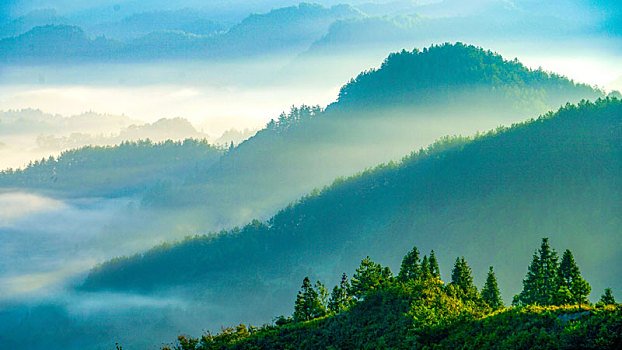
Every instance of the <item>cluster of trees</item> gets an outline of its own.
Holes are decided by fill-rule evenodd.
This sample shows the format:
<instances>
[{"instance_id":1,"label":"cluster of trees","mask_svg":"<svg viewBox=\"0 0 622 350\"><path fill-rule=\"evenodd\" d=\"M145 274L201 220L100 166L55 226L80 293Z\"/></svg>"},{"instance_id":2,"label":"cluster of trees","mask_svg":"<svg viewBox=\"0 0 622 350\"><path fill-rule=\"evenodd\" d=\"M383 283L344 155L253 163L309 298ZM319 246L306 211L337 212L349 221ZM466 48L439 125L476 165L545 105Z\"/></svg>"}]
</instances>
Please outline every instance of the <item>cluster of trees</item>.
<instances>
[{"instance_id":1,"label":"cluster of trees","mask_svg":"<svg viewBox=\"0 0 622 350\"><path fill-rule=\"evenodd\" d=\"M321 114L324 110L318 105L312 106L308 106L304 104L298 107L294 106L293 105L288 113L282 112L276 121L273 119L266 125L266 129L278 132L283 132L288 130L289 128L302 122L308 120Z\"/></svg>"},{"instance_id":2,"label":"cluster of trees","mask_svg":"<svg viewBox=\"0 0 622 350\"><path fill-rule=\"evenodd\" d=\"M183 181L192 171L204 170L216 162L224 152L223 148L210 145L207 140L187 139L180 141L169 140L155 143L148 139L136 141L125 141L115 146L87 146L62 152L58 157L43 158L30 163L23 169L7 169L0 172L0 188L41 188L66 192L70 196L86 195L121 196L146 191L164 181Z\"/></svg>"},{"instance_id":3,"label":"cluster of trees","mask_svg":"<svg viewBox=\"0 0 622 350\"><path fill-rule=\"evenodd\" d=\"M540 328L554 328L561 314L569 313L572 320L584 316L581 310L593 310L594 316L570 327L574 332L555 330L560 339L569 344L588 343L593 338L602 345L611 342L621 342L619 335L601 339L594 329L583 330L578 325L593 327L595 323L603 329L614 329L622 324L622 307L617 306L610 289L606 289L596 308L590 308L585 293L589 294L589 285L582 279L570 250L566 250L559 266L555 265L555 252L548 244L548 238L543 238L541 247L534 256L519 299L521 303L517 308L525 310L516 314L516 308L504 308L494 271L491 265L485 283L480 293L473 282L472 271L464 257L457 257L451 273L451 281L446 285L440 280L440 271L433 251L422 259L416 246L404 256L398 275L394 277L390 269L372 261L369 256L363 259L349 282L345 273L329 295L324 284L318 281L313 285L309 277L305 277L294 305L293 318L277 317L273 325L265 325L260 328L242 325L223 329L221 334L215 335L208 333L200 338L179 337L179 344L175 349L186 350L279 348L331 348L339 346L401 348L406 346L419 349L441 344L456 344L468 342L494 343L491 338L507 343L507 339L477 333L484 328L490 328L490 324L476 325L482 320L493 320L498 328L508 328L508 317L520 330L516 336L511 329L505 331L519 348L528 348L539 341L551 342L550 335L541 339ZM558 296L541 303L539 298L548 293L544 282L534 287L534 278L541 275L543 271L550 271L550 281L555 281ZM360 332L373 331L386 339L369 339L354 346L357 337L352 334L362 323L367 325ZM586 285L575 298L562 298L565 289L571 290L575 278L578 285ZM603 317L602 309L615 312ZM319 339L317 332L322 333L325 339ZM555 312L551 318L550 310Z\"/></svg>"},{"instance_id":4,"label":"cluster of trees","mask_svg":"<svg viewBox=\"0 0 622 350\"><path fill-rule=\"evenodd\" d=\"M522 292L514 297L513 305L522 305L536 304L540 305L588 304L589 302L587 298L591 291L591 287L587 281L583 279L578 267L575 262L573 254L570 250L565 250L560 264L558 260L557 253L549 246L548 238L544 238L539 249L535 252L527 274L523 283L524 287ZM607 296L602 296L605 302L609 300Z\"/></svg>"},{"instance_id":5,"label":"cluster of trees","mask_svg":"<svg viewBox=\"0 0 622 350\"><path fill-rule=\"evenodd\" d=\"M466 100L472 101L477 92L483 92L497 102L503 101L521 111L535 112L528 107L536 104L550 107L585 98L594 99L603 96L603 92L584 84L578 84L562 76L544 71L529 69L517 60L505 60L501 55L474 46L459 43L434 45L422 50L403 51L390 54L379 68L365 71L342 87L339 93L337 108L352 108L357 110L380 106L423 105L433 102L455 103L462 94L467 93Z\"/></svg>"},{"instance_id":6,"label":"cluster of trees","mask_svg":"<svg viewBox=\"0 0 622 350\"><path fill-rule=\"evenodd\" d=\"M389 267L385 267L375 262L368 256L362 260L353 277L351 283L348 282L347 275L344 273L340 284L334 287L332 294L328 298L323 282L317 281L314 288L311 284L309 277L305 277L300 291L296 299L293 321L305 321L331 314L335 314L347 310L355 303L364 300L367 294L388 288L392 285L433 282L442 285L439 266L434 251L430 251L430 256L424 255L422 259L416 246L404 256L398 275L394 277ZM464 257L457 257L452 270L451 281L445 289L448 294L463 300L482 303L495 310L504 307L492 265L490 267L487 280L480 294L474 284L471 267L467 263Z\"/></svg>"},{"instance_id":7,"label":"cluster of trees","mask_svg":"<svg viewBox=\"0 0 622 350\"><path fill-rule=\"evenodd\" d=\"M324 284L317 280L314 289L308 276L304 278L302 288L297 297L294 310L294 321L305 321L346 310L355 302L364 299L367 293L386 288L393 283L408 283L432 280L440 281L440 271L434 251L420 259L418 250L415 246L402 260L401 267L398 275L394 277L390 269L372 261L369 256L362 260L354 275L350 284L344 272L340 285L335 286L329 299ZM570 250L565 250L561 262L558 264L557 253L550 246L547 238L543 238L541 246L534 255L523 284L523 290L515 296L512 305L516 306L539 305L543 306L558 305L590 305L588 298L591 291L590 284L583 278ZM451 281L447 286L447 293L467 300L479 301L496 310L504 307L493 268L490 266L485 284L480 293L473 282L472 271L464 257L457 257L452 270ZM607 288L599 301L599 305L615 304L611 289Z\"/></svg>"}]
</instances>

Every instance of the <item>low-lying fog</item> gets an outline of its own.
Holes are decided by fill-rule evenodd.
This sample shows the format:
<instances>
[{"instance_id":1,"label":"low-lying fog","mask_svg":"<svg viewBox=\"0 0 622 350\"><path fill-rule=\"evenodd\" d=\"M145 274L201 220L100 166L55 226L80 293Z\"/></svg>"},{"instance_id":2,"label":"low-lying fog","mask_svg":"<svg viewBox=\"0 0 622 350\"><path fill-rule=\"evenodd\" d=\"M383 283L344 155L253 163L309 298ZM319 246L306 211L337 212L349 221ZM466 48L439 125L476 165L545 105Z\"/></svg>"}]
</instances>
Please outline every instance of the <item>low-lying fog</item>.
<instances>
[{"instance_id":1,"label":"low-lying fog","mask_svg":"<svg viewBox=\"0 0 622 350\"><path fill-rule=\"evenodd\" d=\"M115 342L147 349L166 341L173 341L179 332L200 333L208 323L226 325L237 320L257 323L262 320L246 320L241 307L231 311L226 305L209 305L182 296L181 292L153 295L114 293L89 293L73 289L96 262L122 254L130 254L150 247L165 240L191 232L189 228L175 222L170 213L147 213L139 209L133 198L108 199L88 198L73 200L58 200L35 194L16 191L0 193L0 312L0 337L4 348L45 349L51 344L67 349L113 349ZM31 337L34 330L41 333Z\"/></svg>"}]
</instances>

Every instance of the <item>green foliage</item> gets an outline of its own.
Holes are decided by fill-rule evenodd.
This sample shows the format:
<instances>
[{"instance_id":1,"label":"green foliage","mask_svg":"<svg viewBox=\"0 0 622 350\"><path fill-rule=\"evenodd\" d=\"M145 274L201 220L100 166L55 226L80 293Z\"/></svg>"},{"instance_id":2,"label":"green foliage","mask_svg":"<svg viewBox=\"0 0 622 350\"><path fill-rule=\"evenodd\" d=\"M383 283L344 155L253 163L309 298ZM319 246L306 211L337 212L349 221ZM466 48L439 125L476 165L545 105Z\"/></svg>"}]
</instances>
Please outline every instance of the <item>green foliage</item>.
<instances>
[{"instance_id":1,"label":"green foliage","mask_svg":"<svg viewBox=\"0 0 622 350\"><path fill-rule=\"evenodd\" d=\"M364 299L368 293L382 288L390 284L392 279L392 273L388 267L382 267L380 264L373 262L369 256L363 259L352 278L351 285L351 294L358 299Z\"/></svg>"},{"instance_id":2,"label":"green foliage","mask_svg":"<svg viewBox=\"0 0 622 350\"><path fill-rule=\"evenodd\" d=\"M494 349L612 349L619 348L622 343L622 335L619 331L622 326L622 309L618 307L605 310L589 310L575 306L556 307L558 306L542 307L529 306L524 308L512 308L499 311L483 317L468 318L451 324L444 328L445 338L427 339L421 337L421 348L428 348Z\"/></svg>"},{"instance_id":3,"label":"green foliage","mask_svg":"<svg viewBox=\"0 0 622 350\"><path fill-rule=\"evenodd\" d=\"M330 298L327 305L330 312L337 314L346 310L353 304L353 300L350 294L350 284L348 280L347 276L344 272L340 284L335 286L332 291Z\"/></svg>"},{"instance_id":4,"label":"green foliage","mask_svg":"<svg viewBox=\"0 0 622 350\"><path fill-rule=\"evenodd\" d=\"M300 267L299 256L305 256L307 267L327 262L356 265L358 261L342 252L349 251L364 256L369 249L378 248L377 254L413 245L412 228L415 223L423 228L421 235L436 236L439 231L448 229L446 220L472 213L486 213L486 217L475 217L446 237L457 245L466 244L473 229L479 229L481 249L490 249L491 234L504 243L497 253L515 260L519 255L505 243L521 243L539 233L533 225L548 222L551 212L525 209L551 207L563 213L554 223L560 232L571 229L577 235L576 224L587 224L602 237L619 232L616 225L605 225L603 220L594 221L593 215L601 215L615 224L620 208L619 189L622 101L611 99L565 106L558 111L534 120L473 137L445 137L426 148L413 153L398 163L383 164L350 177L337 179L333 184L304 197L281 210L266 222L256 221L244 227L205 235L191 236L185 240L160 246L134 256L116 258L99 265L91 271L84 284L85 289L154 289L173 285L195 283L209 285L208 281L224 279L262 285L257 275L288 278ZM572 219L582 215L575 205L595 206L597 199L600 211L588 214L584 221ZM581 233L579 242L598 241ZM505 269L496 273L513 276L517 272ZM508 210L508 200L518 205ZM292 294L300 286L291 283ZM504 228L503 235L496 232L496 228ZM594 188L600 196L594 200ZM614 271L620 267L612 263Z\"/></svg>"},{"instance_id":5,"label":"green foliage","mask_svg":"<svg viewBox=\"0 0 622 350\"><path fill-rule=\"evenodd\" d=\"M297 296L295 304L293 317L295 321L306 321L326 315L326 308L323 302L326 298L326 289L318 280L316 285L318 290L314 289L308 277L305 277L300 290Z\"/></svg>"},{"instance_id":6,"label":"green foliage","mask_svg":"<svg viewBox=\"0 0 622 350\"><path fill-rule=\"evenodd\" d=\"M558 270L558 278L559 294L557 304L567 303L572 304L576 303L583 304L589 303L587 297L591 291L590 285L582 278L578 267L575 262L572 252L569 250L565 250Z\"/></svg>"},{"instance_id":7,"label":"green foliage","mask_svg":"<svg viewBox=\"0 0 622 350\"><path fill-rule=\"evenodd\" d=\"M340 107L363 109L378 106L409 104L443 101L449 103L455 102L460 95L475 91L484 91L499 102L506 101L517 109L533 112L534 105L547 104L546 100L555 99L561 104L576 98L597 98L603 96L603 92L596 92L586 84L576 84L564 77L541 70L532 70L515 60L505 60L498 54L458 42L454 44L433 45L422 50L403 51L390 54L380 67L362 73L341 88L339 96Z\"/></svg>"},{"instance_id":8,"label":"green foliage","mask_svg":"<svg viewBox=\"0 0 622 350\"><path fill-rule=\"evenodd\" d=\"M456 348L469 349L498 348L529 349L619 348L622 343L622 307L618 305L603 306L595 309L582 305L548 306L530 306L504 309L501 303L493 268L489 268L487 281L482 293L483 304L455 292L465 281L464 270L468 268L463 258L457 260L454 270L452 285L446 289L438 278L410 279L405 283L381 284L377 287L366 291L364 299L347 307L343 302L347 296L343 292L348 289L346 275L343 273L341 284L335 287L330 303L333 314L324 317L321 313L314 315L309 310L314 306L305 304L309 299L319 303L320 298L311 285L309 278L305 278L296 303L293 322L281 316L274 326L267 325L257 328L241 324L232 328L223 328L220 334L214 335L208 332L199 338L178 337L177 350L244 349L407 349ZM365 271L380 274L384 269L366 257L357 272ZM321 289L323 285L318 282L317 286ZM413 257L412 251L406 255Z\"/></svg>"},{"instance_id":9,"label":"green foliage","mask_svg":"<svg viewBox=\"0 0 622 350\"><path fill-rule=\"evenodd\" d=\"M431 273L430 264L427 256L424 256L421 263L421 274L420 278L425 279L423 280L431 278Z\"/></svg>"},{"instance_id":10,"label":"green foliage","mask_svg":"<svg viewBox=\"0 0 622 350\"><path fill-rule=\"evenodd\" d=\"M528 305L532 304L543 305L556 305L556 296L558 292L558 284L557 277L558 263L557 254L550 246L548 242L548 238L543 238L540 248L534 253L532 262L529 267L528 272L523 282L523 290L515 299L519 305Z\"/></svg>"},{"instance_id":11,"label":"green foliage","mask_svg":"<svg viewBox=\"0 0 622 350\"><path fill-rule=\"evenodd\" d=\"M607 288L604 290L604 294L601 297L599 301L599 303L606 305L612 305L616 303L614 298L612 292L611 288Z\"/></svg>"},{"instance_id":12,"label":"green foliage","mask_svg":"<svg viewBox=\"0 0 622 350\"><path fill-rule=\"evenodd\" d=\"M476 299L478 297L477 288L473 282L472 271L469 265L468 266L464 257L459 258L457 257L453 268L450 286L454 288L460 297L472 300Z\"/></svg>"},{"instance_id":13,"label":"green foliage","mask_svg":"<svg viewBox=\"0 0 622 350\"><path fill-rule=\"evenodd\" d=\"M482 288L481 295L483 301L494 310L499 309L504 307L503 302L501 298L495 274L492 266L490 266L486 281L484 287Z\"/></svg>"},{"instance_id":14,"label":"green foliage","mask_svg":"<svg viewBox=\"0 0 622 350\"><path fill-rule=\"evenodd\" d=\"M436 258L434 250L431 250L429 261L430 268L429 268L431 276L434 278L438 278L439 279L441 278L440 274L440 270L437 259Z\"/></svg>"},{"instance_id":15,"label":"green foliage","mask_svg":"<svg viewBox=\"0 0 622 350\"><path fill-rule=\"evenodd\" d=\"M420 263L419 252L417 248L413 246L413 249L407 253L404 257L402 261L400 270L396 279L400 282L405 283L410 280L416 280L421 278L421 268Z\"/></svg>"},{"instance_id":16,"label":"green foliage","mask_svg":"<svg viewBox=\"0 0 622 350\"><path fill-rule=\"evenodd\" d=\"M52 157L32 162L24 169L0 171L0 187L37 188L64 192L71 196L124 196L138 193L163 192L165 188L182 181L193 171L207 168L216 162L222 154L222 149L212 146L205 140L187 139L183 141L167 141L159 143L153 143L149 140L133 142L123 142L117 146L88 146L63 152L56 158Z\"/></svg>"}]
</instances>

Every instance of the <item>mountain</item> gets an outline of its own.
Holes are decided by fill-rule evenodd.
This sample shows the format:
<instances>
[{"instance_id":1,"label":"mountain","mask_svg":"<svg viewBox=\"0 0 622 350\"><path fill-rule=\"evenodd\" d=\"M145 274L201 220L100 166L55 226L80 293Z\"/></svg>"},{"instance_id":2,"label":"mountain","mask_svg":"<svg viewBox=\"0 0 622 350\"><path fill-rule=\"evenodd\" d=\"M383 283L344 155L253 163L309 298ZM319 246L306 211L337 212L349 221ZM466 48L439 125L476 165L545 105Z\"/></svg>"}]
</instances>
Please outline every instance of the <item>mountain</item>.
<instances>
[{"instance_id":1,"label":"mountain","mask_svg":"<svg viewBox=\"0 0 622 350\"><path fill-rule=\"evenodd\" d=\"M228 30L223 26L210 21L193 11L157 12L138 14L110 24L102 24L92 30L92 33L106 35L92 39L83 28L73 25L56 25L52 24L35 27L23 34L0 40L0 60L18 64L29 62L49 63L54 62L126 61L182 58L188 59L240 58L263 55L297 54L326 33L330 24L339 19L364 16L361 12L348 5L337 5L329 8L318 4L302 3L298 5L276 9L267 13L250 15L239 23ZM121 37L129 41L123 42L109 38L120 37L119 31L124 33Z\"/></svg>"},{"instance_id":2,"label":"mountain","mask_svg":"<svg viewBox=\"0 0 622 350\"><path fill-rule=\"evenodd\" d=\"M458 43L435 46L421 50L405 51L391 54L380 67L363 73L341 88L338 101L325 108L301 106L285 113L251 138L225 154L220 161L207 170L192 172L185 180L154 191L145 191L143 198L145 204L166 208L191 206L204 208L206 221L235 223L241 224L254 218L266 218L291 201L342 176L348 176L358 171L392 159L399 159L413 150L424 146L444 135L473 133L520 121L563 105L568 101L576 102L584 98L594 99L604 94L584 84L577 84L563 77L539 70L530 70L517 61L504 60L500 55L472 46Z\"/></svg>"},{"instance_id":3,"label":"mountain","mask_svg":"<svg viewBox=\"0 0 622 350\"><path fill-rule=\"evenodd\" d=\"M328 8L321 5L303 2L296 6L275 9L265 14L255 14L248 17L238 24L234 26L225 34L217 38L219 46L224 46L223 51L231 53L240 53L243 57L258 53L271 54L277 53L285 49L297 52L305 49L314 41L323 36L334 21L345 18L360 18L364 14L349 5L338 5Z\"/></svg>"},{"instance_id":4,"label":"mountain","mask_svg":"<svg viewBox=\"0 0 622 350\"><path fill-rule=\"evenodd\" d=\"M193 139L207 139L207 135L196 130L192 124L185 119L179 118L168 119L164 118L150 124L132 124L125 128L114 130L113 134L107 135L101 134L93 134L98 129L90 129L83 133L72 133L66 136L42 135L37 136L36 141L39 148L52 151L57 150L62 150L75 149L86 146L103 146L116 145L127 141L150 140L154 142L161 142L169 140L176 141L192 138Z\"/></svg>"},{"instance_id":5,"label":"mountain","mask_svg":"<svg viewBox=\"0 0 622 350\"><path fill-rule=\"evenodd\" d=\"M219 149L211 146L205 141L187 139L182 142L167 141L153 144L150 140L134 142L126 141L117 146L90 146L62 152L60 156L36 161L24 169L13 170L9 169L0 172L0 187L9 188L36 188L44 192L60 192L78 197L98 196L115 197L129 196L149 190L154 191L158 186L182 179L190 172L200 168L205 169L218 160L223 152Z\"/></svg>"},{"instance_id":6,"label":"mountain","mask_svg":"<svg viewBox=\"0 0 622 350\"><path fill-rule=\"evenodd\" d=\"M0 60L20 64L36 62L49 62L64 63L68 60L83 60L89 58L98 57L109 59L111 53L118 49L121 43L101 37L91 40L80 27L69 25L46 25L36 27L29 31L18 36L0 40Z\"/></svg>"},{"instance_id":7,"label":"mountain","mask_svg":"<svg viewBox=\"0 0 622 350\"><path fill-rule=\"evenodd\" d=\"M169 31L179 31L191 34L204 35L210 35L225 31L229 28L225 25L210 19L208 14L194 9L186 8L177 10L141 12L129 16L119 21L103 23L87 27L89 32L97 36L101 35L119 40L124 40L134 39L154 32Z\"/></svg>"},{"instance_id":8,"label":"mountain","mask_svg":"<svg viewBox=\"0 0 622 350\"><path fill-rule=\"evenodd\" d=\"M584 84L577 84L563 77L538 70L531 70L516 61L507 61L497 54L472 46L457 43L434 46L423 50L407 51L391 54L379 68L363 73L341 88L338 101L323 108L302 106L283 114L253 137L226 154L208 173L192 175L183 186L172 188L160 197L148 197L147 202L160 206L206 205L210 212L246 213L245 219L266 218L280 208L316 187L322 187L337 177L349 175L382 162L399 159L413 150L424 146L445 135L473 133L524 120L532 116L555 109L569 101L576 102L583 98L596 99L603 93Z\"/></svg>"},{"instance_id":9,"label":"mountain","mask_svg":"<svg viewBox=\"0 0 622 350\"><path fill-rule=\"evenodd\" d=\"M471 138L445 138L426 149L413 153L398 163L385 164L347 179L338 179L331 186L315 191L284 208L266 222L254 221L246 226L217 234L190 237L175 244L164 244L134 256L115 258L94 268L81 287L86 290L160 291L183 286L196 288L224 307L236 305L251 293L266 306L272 305L272 314L289 313L289 307L281 302L284 295L294 295L297 286L287 281L298 280L306 275L334 284L343 271L353 271L362 257L369 255L375 260L382 261L395 270L406 250L415 245L425 252L434 247L441 267L441 276L447 276L455 256L465 255L475 271L485 271L490 264L495 266L502 294L506 299L520 291L520 282L525 272L515 269L515 261L530 261L532 243L547 235L557 245L572 249L595 292L610 286L615 291L621 290L620 245L622 183L619 176L622 168L622 101L613 98L566 106L539 118ZM265 319L271 316L247 310L252 317ZM484 276L474 275L478 285Z\"/></svg>"},{"instance_id":10,"label":"mountain","mask_svg":"<svg viewBox=\"0 0 622 350\"><path fill-rule=\"evenodd\" d=\"M32 11L7 23L0 24L0 39L10 37L18 36L38 26L69 24L69 20L58 15L56 9L41 9Z\"/></svg>"},{"instance_id":11,"label":"mountain","mask_svg":"<svg viewBox=\"0 0 622 350\"><path fill-rule=\"evenodd\" d=\"M99 114L91 112L66 117L48 113L35 109L22 109L20 110L0 111L0 124L1 128L0 135L5 136L13 135L44 134L57 134L83 132L82 133L96 130L101 133L112 133L117 132L121 129L140 122L125 116Z\"/></svg>"}]
</instances>

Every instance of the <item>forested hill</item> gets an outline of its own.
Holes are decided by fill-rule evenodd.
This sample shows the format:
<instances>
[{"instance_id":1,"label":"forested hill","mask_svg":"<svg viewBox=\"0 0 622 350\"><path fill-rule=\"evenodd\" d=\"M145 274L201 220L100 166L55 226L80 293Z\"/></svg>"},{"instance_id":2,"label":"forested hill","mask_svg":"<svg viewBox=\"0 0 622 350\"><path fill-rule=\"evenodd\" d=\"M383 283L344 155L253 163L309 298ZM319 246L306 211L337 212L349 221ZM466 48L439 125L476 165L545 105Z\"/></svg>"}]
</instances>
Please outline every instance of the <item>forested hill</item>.
<instances>
[{"instance_id":1,"label":"forested hill","mask_svg":"<svg viewBox=\"0 0 622 350\"><path fill-rule=\"evenodd\" d=\"M173 188L159 196L152 196L147 200L155 205L178 206L194 201L210 207L209 212L249 212L251 217L266 217L296 198L341 176L348 176L362 169L403 157L411 151L429 144L443 135L470 134L521 121L558 108L567 102L578 102L581 98L592 99L603 96L602 92L553 74L528 69L518 62L504 60L501 56L474 46L457 43L430 47L421 51L403 52L390 55L379 69L364 73L343 87L339 100L326 108L302 106L283 114L264 129L229 153L208 172L195 174L184 186Z\"/></svg>"},{"instance_id":2,"label":"forested hill","mask_svg":"<svg viewBox=\"0 0 622 350\"><path fill-rule=\"evenodd\" d=\"M61 192L67 196L107 196L114 197L141 194L147 191L157 191L160 187L169 185L174 182L180 182L193 171L205 170L219 159L223 153L222 149L212 146L203 140L187 139L183 141L167 141L153 144L150 140L131 142L126 141L116 146L88 146L63 152L57 157L52 157L33 162L27 167L23 169L0 171L0 188L27 188L45 191Z\"/></svg>"},{"instance_id":3,"label":"forested hill","mask_svg":"<svg viewBox=\"0 0 622 350\"><path fill-rule=\"evenodd\" d=\"M460 43L454 45L444 44L427 48L390 54L380 67L362 73L341 88L337 102L332 107L338 110L344 108L363 110L370 108L385 108L389 106L401 106L405 104L455 103L457 98L473 98L478 95L472 91L490 93L494 99L514 100L512 107L534 112L539 111L529 109L535 103L545 108L584 98L593 99L598 97L600 92L585 84L578 84L562 76L540 70L533 70L526 67L516 59L510 61L495 53Z\"/></svg>"},{"instance_id":4,"label":"forested hill","mask_svg":"<svg viewBox=\"0 0 622 350\"><path fill-rule=\"evenodd\" d=\"M260 295L264 305L273 305L270 315L289 312L289 305L283 305L279 298L293 294L297 286L283 281L309 275L333 284L342 271L353 271L361 256L368 255L395 268L408 247L417 246L422 250L437 249L442 274L447 274L454 256L465 255L476 271L485 271L489 265L495 265L503 295L515 295L519 290L524 271L516 271L514 262L528 260L533 251L524 242L534 242L545 236L572 250L595 291L610 286L616 291L622 290L620 259L622 204L622 102L614 98L571 105L537 119L470 138L444 138L428 148L412 154L399 163L389 163L347 179L340 179L321 191L316 191L283 209L266 223L255 221L245 227L216 235L190 237L182 242L162 245L135 256L114 259L94 268L82 286L86 289L150 290L175 286L197 284L224 305L241 300L250 293ZM246 287L230 290L230 283L238 283ZM484 277L475 275L476 281Z\"/></svg>"}]
</instances>

